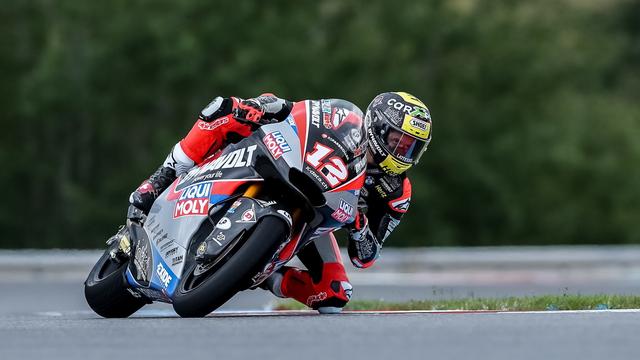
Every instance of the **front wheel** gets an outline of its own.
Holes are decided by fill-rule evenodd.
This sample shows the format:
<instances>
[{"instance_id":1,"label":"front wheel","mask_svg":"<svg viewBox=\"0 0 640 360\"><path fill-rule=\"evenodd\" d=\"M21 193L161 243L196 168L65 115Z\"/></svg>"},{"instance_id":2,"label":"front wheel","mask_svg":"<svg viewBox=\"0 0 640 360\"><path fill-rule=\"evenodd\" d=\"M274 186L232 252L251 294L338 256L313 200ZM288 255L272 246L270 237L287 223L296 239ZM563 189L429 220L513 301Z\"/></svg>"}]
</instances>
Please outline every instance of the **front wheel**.
<instances>
[{"instance_id":1,"label":"front wheel","mask_svg":"<svg viewBox=\"0 0 640 360\"><path fill-rule=\"evenodd\" d=\"M173 299L174 310L182 317L203 317L210 313L227 301L247 284L253 275L261 271L274 254L280 245L288 237L288 227L284 221L274 216L266 216L256 225L253 231L234 254L212 274L206 273L201 275L205 279L197 279L193 267L183 275Z\"/></svg>"},{"instance_id":2,"label":"front wheel","mask_svg":"<svg viewBox=\"0 0 640 360\"><path fill-rule=\"evenodd\" d=\"M129 316L138 310L147 303L139 294L137 297L128 288L125 277L128 261L119 262L112 260L108 249L93 267L85 282L85 298L91 309L101 316L107 318L123 318Z\"/></svg>"}]
</instances>

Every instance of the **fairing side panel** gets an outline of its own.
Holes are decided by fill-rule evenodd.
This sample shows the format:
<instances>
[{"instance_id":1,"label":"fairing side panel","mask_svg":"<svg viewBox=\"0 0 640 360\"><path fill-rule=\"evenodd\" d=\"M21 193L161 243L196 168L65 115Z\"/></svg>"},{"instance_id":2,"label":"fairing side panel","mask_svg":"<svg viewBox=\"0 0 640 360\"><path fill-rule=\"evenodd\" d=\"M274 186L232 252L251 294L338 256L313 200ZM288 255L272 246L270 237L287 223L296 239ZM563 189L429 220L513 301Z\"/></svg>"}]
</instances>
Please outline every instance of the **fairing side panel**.
<instances>
[{"instance_id":1,"label":"fairing side panel","mask_svg":"<svg viewBox=\"0 0 640 360\"><path fill-rule=\"evenodd\" d=\"M174 292L185 263L187 250L192 238L208 218L209 209L215 204L234 194L240 186L252 181L264 181L251 166L255 156L256 145L246 139L238 143L230 145L218 156L213 157L179 177L170 187L161 194L154 204L145 222L144 227L152 248L153 262L152 274L150 287L163 292L170 296Z\"/></svg>"}]
</instances>

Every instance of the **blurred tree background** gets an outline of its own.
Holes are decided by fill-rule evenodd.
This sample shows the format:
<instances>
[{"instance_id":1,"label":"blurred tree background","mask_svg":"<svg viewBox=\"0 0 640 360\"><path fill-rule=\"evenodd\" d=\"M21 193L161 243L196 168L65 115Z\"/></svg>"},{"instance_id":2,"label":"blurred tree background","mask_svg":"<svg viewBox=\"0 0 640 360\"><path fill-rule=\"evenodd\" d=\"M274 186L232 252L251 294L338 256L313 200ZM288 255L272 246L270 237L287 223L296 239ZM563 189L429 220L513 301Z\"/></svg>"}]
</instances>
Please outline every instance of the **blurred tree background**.
<instances>
[{"instance_id":1,"label":"blurred tree background","mask_svg":"<svg viewBox=\"0 0 640 360\"><path fill-rule=\"evenodd\" d=\"M637 227L640 206L640 0L495 1L486 0L370 1L340 0L302 1L154 1L8 0L0 11L0 154L3 196L0 212L0 247L99 247L124 219L128 194L159 165L172 145L189 130L199 110L217 95L249 97L268 91L293 100L309 98L346 98L364 108L378 92L402 90L415 94L430 106L434 123L434 139L421 164L410 172L415 190L410 212L388 243L395 246L640 243Z\"/></svg>"}]
</instances>

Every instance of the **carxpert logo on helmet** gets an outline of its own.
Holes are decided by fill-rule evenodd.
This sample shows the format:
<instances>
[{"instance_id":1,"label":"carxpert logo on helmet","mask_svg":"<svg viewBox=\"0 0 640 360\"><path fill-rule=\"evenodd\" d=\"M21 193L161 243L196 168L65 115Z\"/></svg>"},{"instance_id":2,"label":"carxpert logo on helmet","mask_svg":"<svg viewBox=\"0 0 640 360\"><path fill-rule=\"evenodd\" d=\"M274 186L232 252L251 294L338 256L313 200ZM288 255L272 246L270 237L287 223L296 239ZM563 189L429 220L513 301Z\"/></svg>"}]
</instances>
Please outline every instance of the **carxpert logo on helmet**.
<instances>
[{"instance_id":1,"label":"carxpert logo on helmet","mask_svg":"<svg viewBox=\"0 0 640 360\"><path fill-rule=\"evenodd\" d=\"M430 120L430 113L426 105L421 101L414 96L405 92L396 92L392 94L398 95L402 99L391 98L387 101L387 105L399 110L403 111L404 113L413 117L417 117L426 120Z\"/></svg>"},{"instance_id":2,"label":"carxpert logo on helmet","mask_svg":"<svg viewBox=\"0 0 640 360\"><path fill-rule=\"evenodd\" d=\"M395 109L403 112L408 115L415 117L419 117L425 119L429 119L430 115L428 110L426 106L412 105L399 101L396 99L392 98L387 101L387 105Z\"/></svg>"}]
</instances>

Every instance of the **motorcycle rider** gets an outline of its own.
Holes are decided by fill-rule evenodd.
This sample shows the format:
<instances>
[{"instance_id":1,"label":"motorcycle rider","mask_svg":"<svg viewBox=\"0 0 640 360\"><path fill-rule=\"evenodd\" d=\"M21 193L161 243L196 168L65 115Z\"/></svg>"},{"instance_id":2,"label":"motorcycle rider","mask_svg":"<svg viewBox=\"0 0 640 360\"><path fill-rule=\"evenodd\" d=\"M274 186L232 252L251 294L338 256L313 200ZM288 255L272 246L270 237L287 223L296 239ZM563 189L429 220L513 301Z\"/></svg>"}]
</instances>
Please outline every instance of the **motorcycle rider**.
<instances>
[{"instance_id":1,"label":"motorcycle rider","mask_svg":"<svg viewBox=\"0 0 640 360\"><path fill-rule=\"evenodd\" d=\"M411 185L405 171L417 163L431 141L431 115L425 104L414 96L405 92L388 92L377 95L367 107L364 119L368 144L366 177L364 186L361 190L355 222L348 229L348 254L353 265L359 268L369 268L379 256L383 243L397 226L410 205ZM270 94L263 94L257 97L244 100L236 97L217 97L201 111L196 122L188 134L174 146L162 165L130 195L129 202L147 214L158 195L163 191L179 176L217 152L230 143L234 143L249 135L260 125L285 120L293 107L293 103ZM278 297L292 298L324 313L339 312L350 299L353 288L348 280L334 235L328 234L319 237L300 251L298 257L308 270L284 266L262 284Z\"/></svg>"}]
</instances>

